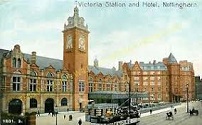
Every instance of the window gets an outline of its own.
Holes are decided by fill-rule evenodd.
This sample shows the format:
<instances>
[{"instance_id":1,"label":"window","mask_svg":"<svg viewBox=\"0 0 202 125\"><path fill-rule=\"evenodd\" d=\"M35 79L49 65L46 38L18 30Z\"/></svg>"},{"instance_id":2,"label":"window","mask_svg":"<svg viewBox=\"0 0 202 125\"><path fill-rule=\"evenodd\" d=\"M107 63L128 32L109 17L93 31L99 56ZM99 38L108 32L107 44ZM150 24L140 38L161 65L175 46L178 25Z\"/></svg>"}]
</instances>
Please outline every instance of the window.
<instances>
[{"instance_id":1,"label":"window","mask_svg":"<svg viewBox=\"0 0 202 125\"><path fill-rule=\"evenodd\" d=\"M65 98L64 97L61 101L61 106L67 106L67 99Z\"/></svg>"},{"instance_id":2,"label":"window","mask_svg":"<svg viewBox=\"0 0 202 125\"><path fill-rule=\"evenodd\" d=\"M29 91L33 91L31 92L36 91L36 79L30 79L30 82Z\"/></svg>"},{"instance_id":3,"label":"window","mask_svg":"<svg viewBox=\"0 0 202 125\"><path fill-rule=\"evenodd\" d=\"M92 92L93 90L93 83L89 83L89 92Z\"/></svg>"},{"instance_id":4,"label":"window","mask_svg":"<svg viewBox=\"0 0 202 125\"><path fill-rule=\"evenodd\" d=\"M14 68L21 68L21 59L20 58L16 59L14 56L12 64Z\"/></svg>"},{"instance_id":5,"label":"window","mask_svg":"<svg viewBox=\"0 0 202 125\"><path fill-rule=\"evenodd\" d=\"M37 100L33 98L31 98L30 101L30 108L37 108Z\"/></svg>"},{"instance_id":6,"label":"window","mask_svg":"<svg viewBox=\"0 0 202 125\"><path fill-rule=\"evenodd\" d=\"M148 85L148 82L144 81L143 84L144 85Z\"/></svg>"},{"instance_id":7,"label":"window","mask_svg":"<svg viewBox=\"0 0 202 125\"><path fill-rule=\"evenodd\" d=\"M52 92L53 90L53 80L47 80L47 91Z\"/></svg>"},{"instance_id":8,"label":"window","mask_svg":"<svg viewBox=\"0 0 202 125\"><path fill-rule=\"evenodd\" d=\"M47 86L47 91L50 92L54 91L53 90L53 81L52 77L53 79L53 74L52 73L48 73L47 76L48 78L47 82L47 84L46 88Z\"/></svg>"},{"instance_id":9,"label":"window","mask_svg":"<svg viewBox=\"0 0 202 125\"><path fill-rule=\"evenodd\" d=\"M150 84L150 85L154 86L152 85L155 85L155 82L151 81Z\"/></svg>"},{"instance_id":10,"label":"window","mask_svg":"<svg viewBox=\"0 0 202 125\"><path fill-rule=\"evenodd\" d=\"M15 76L13 78L13 91L20 91L20 83L21 85L20 81L20 78L21 77Z\"/></svg>"},{"instance_id":11,"label":"window","mask_svg":"<svg viewBox=\"0 0 202 125\"><path fill-rule=\"evenodd\" d=\"M150 80L155 80L155 77L152 77L151 75Z\"/></svg>"},{"instance_id":12,"label":"window","mask_svg":"<svg viewBox=\"0 0 202 125\"><path fill-rule=\"evenodd\" d=\"M19 57L17 63L17 68L21 68L21 59Z\"/></svg>"},{"instance_id":13,"label":"window","mask_svg":"<svg viewBox=\"0 0 202 125\"><path fill-rule=\"evenodd\" d=\"M29 81L29 91L36 91L36 73L33 71L31 71L30 75L31 77Z\"/></svg>"},{"instance_id":14,"label":"window","mask_svg":"<svg viewBox=\"0 0 202 125\"><path fill-rule=\"evenodd\" d=\"M62 81L62 92L66 92L67 90L67 81Z\"/></svg>"},{"instance_id":15,"label":"window","mask_svg":"<svg viewBox=\"0 0 202 125\"><path fill-rule=\"evenodd\" d=\"M117 91L118 91L118 84L115 84L114 86L114 90Z\"/></svg>"},{"instance_id":16,"label":"window","mask_svg":"<svg viewBox=\"0 0 202 125\"><path fill-rule=\"evenodd\" d=\"M107 91L108 91L112 90L109 88L111 88L109 83L105 86L107 86Z\"/></svg>"},{"instance_id":17,"label":"window","mask_svg":"<svg viewBox=\"0 0 202 125\"><path fill-rule=\"evenodd\" d=\"M62 77L62 92L66 92L67 90L67 78L64 74Z\"/></svg>"},{"instance_id":18,"label":"window","mask_svg":"<svg viewBox=\"0 0 202 125\"><path fill-rule=\"evenodd\" d=\"M143 79L144 81L148 80L148 77L143 77Z\"/></svg>"},{"instance_id":19,"label":"window","mask_svg":"<svg viewBox=\"0 0 202 125\"><path fill-rule=\"evenodd\" d=\"M16 58L14 56L13 61L13 67L16 67Z\"/></svg>"},{"instance_id":20,"label":"window","mask_svg":"<svg viewBox=\"0 0 202 125\"><path fill-rule=\"evenodd\" d=\"M134 77L134 81L139 81L139 77Z\"/></svg>"},{"instance_id":21,"label":"window","mask_svg":"<svg viewBox=\"0 0 202 125\"><path fill-rule=\"evenodd\" d=\"M85 84L84 86L84 81L79 81L79 92L84 92Z\"/></svg>"},{"instance_id":22,"label":"window","mask_svg":"<svg viewBox=\"0 0 202 125\"><path fill-rule=\"evenodd\" d=\"M98 85L98 90L101 91L102 89L102 84L100 82Z\"/></svg>"}]
</instances>

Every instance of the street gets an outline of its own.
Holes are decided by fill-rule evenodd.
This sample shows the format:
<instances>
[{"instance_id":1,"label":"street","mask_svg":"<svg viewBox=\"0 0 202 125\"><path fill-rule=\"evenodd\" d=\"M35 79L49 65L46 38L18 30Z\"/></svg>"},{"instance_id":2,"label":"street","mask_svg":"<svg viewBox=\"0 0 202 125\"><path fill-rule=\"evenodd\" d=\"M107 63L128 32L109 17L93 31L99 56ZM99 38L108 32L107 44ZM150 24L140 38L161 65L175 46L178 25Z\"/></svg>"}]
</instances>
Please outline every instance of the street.
<instances>
[{"instance_id":1,"label":"street","mask_svg":"<svg viewBox=\"0 0 202 125\"><path fill-rule=\"evenodd\" d=\"M193 107L198 110L199 110L199 114L197 117L196 115L190 116L189 113L186 113L186 103L182 103L181 105L175 107L173 107L177 109L177 113L175 115L174 112L173 112L174 116L174 119L166 119L166 113L171 110L173 111L173 109L174 108L168 108L163 110L157 111L157 113L154 112L154 115L153 113L150 115L147 114L147 116L143 117L140 118L140 125L202 125L202 102L190 102L189 104L189 108L192 109Z\"/></svg>"},{"instance_id":2,"label":"street","mask_svg":"<svg viewBox=\"0 0 202 125\"><path fill-rule=\"evenodd\" d=\"M202 102L190 102L189 105L189 109L192 109L193 107L197 110L199 110L199 114L197 117L196 115L190 116L189 113L186 113L186 103L182 103L181 105L176 106L173 108L167 108L155 111L153 111L151 115L149 112L141 114L140 121L139 125L202 125ZM90 123L89 122L85 122L85 113L75 112L70 111L68 112L60 112L57 117L57 124L56 123L56 117L47 114L41 114L41 115L36 117L36 125L76 125L78 124L79 119L82 119L83 123L82 125L90 125ZM177 110L177 114L174 114L174 119L166 119L166 112L172 110L172 112L175 107ZM72 121L69 121L69 115L72 115L73 117ZM64 119L64 114L67 117L65 118Z\"/></svg>"}]
</instances>

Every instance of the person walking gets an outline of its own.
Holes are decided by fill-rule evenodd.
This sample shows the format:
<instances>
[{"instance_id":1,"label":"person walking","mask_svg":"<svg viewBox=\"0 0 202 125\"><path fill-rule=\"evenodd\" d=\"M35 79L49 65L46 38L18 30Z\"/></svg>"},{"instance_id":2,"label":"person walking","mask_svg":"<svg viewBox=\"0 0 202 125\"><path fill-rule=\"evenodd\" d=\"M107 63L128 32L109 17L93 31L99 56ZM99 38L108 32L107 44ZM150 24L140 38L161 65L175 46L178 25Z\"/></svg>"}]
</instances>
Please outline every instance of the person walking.
<instances>
[{"instance_id":1,"label":"person walking","mask_svg":"<svg viewBox=\"0 0 202 125\"><path fill-rule=\"evenodd\" d=\"M80 125L82 125L82 120L80 119L78 123Z\"/></svg>"},{"instance_id":2,"label":"person walking","mask_svg":"<svg viewBox=\"0 0 202 125\"><path fill-rule=\"evenodd\" d=\"M150 109L150 114L152 114L152 109Z\"/></svg>"},{"instance_id":3,"label":"person walking","mask_svg":"<svg viewBox=\"0 0 202 125\"><path fill-rule=\"evenodd\" d=\"M40 116L40 113L38 109L37 114L37 116Z\"/></svg>"},{"instance_id":4,"label":"person walking","mask_svg":"<svg viewBox=\"0 0 202 125\"><path fill-rule=\"evenodd\" d=\"M174 111L175 115L177 113L177 109L175 107Z\"/></svg>"}]
</instances>

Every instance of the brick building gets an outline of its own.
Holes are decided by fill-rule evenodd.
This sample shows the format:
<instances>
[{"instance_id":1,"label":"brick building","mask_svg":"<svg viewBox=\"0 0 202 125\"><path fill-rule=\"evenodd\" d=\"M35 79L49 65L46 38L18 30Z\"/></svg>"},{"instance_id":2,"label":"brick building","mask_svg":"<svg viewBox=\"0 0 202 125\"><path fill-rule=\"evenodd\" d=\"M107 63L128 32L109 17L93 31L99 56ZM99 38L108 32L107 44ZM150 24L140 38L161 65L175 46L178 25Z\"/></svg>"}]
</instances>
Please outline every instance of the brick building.
<instances>
[{"instance_id":1,"label":"brick building","mask_svg":"<svg viewBox=\"0 0 202 125\"><path fill-rule=\"evenodd\" d=\"M22 53L20 45L15 45L11 51L2 49L0 49L0 60L1 58L0 69L1 107L4 112L17 113L17 114L34 111L47 112L55 110L62 111L66 111L67 109L74 110L78 110L85 107L88 102L88 94L95 92L103 92L106 94L109 92L115 92L122 93L127 91L130 83L132 93L133 91L136 95L147 92L148 96L139 96L137 102L174 102L186 99L186 86L188 83L189 97L190 100L195 98L194 72L192 62L180 61L179 64L171 52L168 58L164 58L162 62L155 62L157 61L147 63L141 62L124 62L120 61L118 65L119 69L99 67L97 58L94 61L94 66L88 66L88 35L89 33L87 25L84 25L84 18L79 16L79 11L77 7L75 7L73 16L68 18L66 24L64 24L63 37L63 60L54 59L45 57L38 56L34 51L30 54ZM101 100L102 102L107 100Z\"/></svg>"}]
</instances>

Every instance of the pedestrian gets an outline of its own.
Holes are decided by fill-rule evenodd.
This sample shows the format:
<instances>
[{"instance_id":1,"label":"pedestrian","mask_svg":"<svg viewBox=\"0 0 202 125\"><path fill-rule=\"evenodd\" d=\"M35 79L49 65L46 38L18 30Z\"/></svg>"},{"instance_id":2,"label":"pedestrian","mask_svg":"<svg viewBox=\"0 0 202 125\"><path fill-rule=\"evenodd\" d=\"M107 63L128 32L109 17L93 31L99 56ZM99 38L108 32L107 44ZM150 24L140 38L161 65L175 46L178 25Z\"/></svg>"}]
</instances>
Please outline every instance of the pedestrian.
<instances>
[{"instance_id":1,"label":"pedestrian","mask_svg":"<svg viewBox=\"0 0 202 125\"><path fill-rule=\"evenodd\" d=\"M37 116L40 116L40 113L38 109L37 114Z\"/></svg>"},{"instance_id":2,"label":"pedestrian","mask_svg":"<svg viewBox=\"0 0 202 125\"><path fill-rule=\"evenodd\" d=\"M175 115L177 113L177 109L175 107L174 111Z\"/></svg>"},{"instance_id":3,"label":"pedestrian","mask_svg":"<svg viewBox=\"0 0 202 125\"><path fill-rule=\"evenodd\" d=\"M55 116L55 111L52 111L52 117Z\"/></svg>"},{"instance_id":4,"label":"pedestrian","mask_svg":"<svg viewBox=\"0 0 202 125\"><path fill-rule=\"evenodd\" d=\"M152 109L150 109L150 114L152 114Z\"/></svg>"},{"instance_id":5,"label":"pedestrian","mask_svg":"<svg viewBox=\"0 0 202 125\"><path fill-rule=\"evenodd\" d=\"M66 117L66 115L64 115L64 120Z\"/></svg>"},{"instance_id":6,"label":"pedestrian","mask_svg":"<svg viewBox=\"0 0 202 125\"><path fill-rule=\"evenodd\" d=\"M73 118L72 115L69 115L69 121L72 121Z\"/></svg>"},{"instance_id":7,"label":"pedestrian","mask_svg":"<svg viewBox=\"0 0 202 125\"><path fill-rule=\"evenodd\" d=\"M80 125L82 125L82 120L80 119L78 123Z\"/></svg>"}]
</instances>

